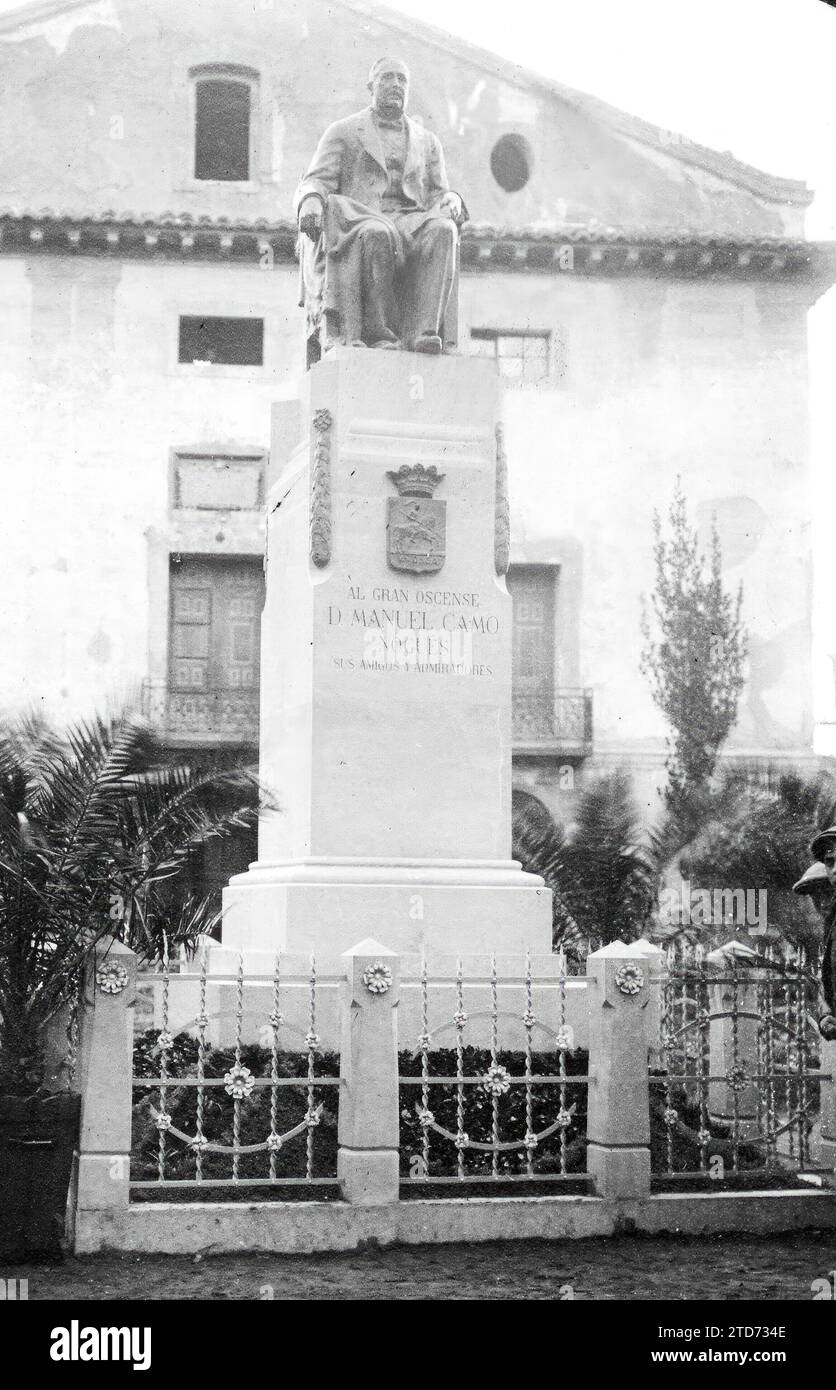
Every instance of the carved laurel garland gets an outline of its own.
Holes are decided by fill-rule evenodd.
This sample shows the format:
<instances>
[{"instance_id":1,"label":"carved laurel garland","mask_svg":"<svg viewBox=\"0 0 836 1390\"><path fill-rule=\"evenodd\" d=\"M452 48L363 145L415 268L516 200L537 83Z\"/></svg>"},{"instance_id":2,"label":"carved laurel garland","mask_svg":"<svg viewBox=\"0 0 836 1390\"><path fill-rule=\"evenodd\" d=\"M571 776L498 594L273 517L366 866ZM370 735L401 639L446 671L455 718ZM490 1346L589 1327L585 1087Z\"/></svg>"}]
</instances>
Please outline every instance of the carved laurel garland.
<instances>
[{"instance_id":1,"label":"carved laurel garland","mask_svg":"<svg viewBox=\"0 0 836 1390\"><path fill-rule=\"evenodd\" d=\"M320 408L313 415L314 441L314 455L310 489L310 554L312 562L318 567L325 567L331 560L332 526L331 520L330 433L334 421L329 409Z\"/></svg>"},{"instance_id":2,"label":"carved laurel garland","mask_svg":"<svg viewBox=\"0 0 836 1390\"><path fill-rule=\"evenodd\" d=\"M510 520L508 492L507 459L505 449L503 423L498 422L495 428L496 454L495 534L495 570L498 576L507 573L510 561Z\"/></svg>"}]
</instances>

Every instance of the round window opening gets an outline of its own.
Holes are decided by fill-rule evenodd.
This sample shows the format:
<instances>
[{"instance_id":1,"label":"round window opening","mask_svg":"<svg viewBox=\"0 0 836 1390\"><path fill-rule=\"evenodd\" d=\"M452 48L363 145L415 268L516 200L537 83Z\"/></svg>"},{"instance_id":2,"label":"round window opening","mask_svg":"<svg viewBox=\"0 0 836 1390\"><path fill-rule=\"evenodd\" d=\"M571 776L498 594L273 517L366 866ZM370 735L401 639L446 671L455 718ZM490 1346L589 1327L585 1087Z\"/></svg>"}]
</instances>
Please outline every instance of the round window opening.
<instances>
[{"instance_id":1,"label":"round window opening","mask_svg":"<svg viewBox=\"0 0 836 1390\"><path fill-rule=\"evenodd\" d=\"M516 192L522 189L530 179L532 168L532 158L529 144L522 136L515 134L505 134L493 146L490 159L491 171L498 184L507 192Z\"/></svg>"}]
</instances>

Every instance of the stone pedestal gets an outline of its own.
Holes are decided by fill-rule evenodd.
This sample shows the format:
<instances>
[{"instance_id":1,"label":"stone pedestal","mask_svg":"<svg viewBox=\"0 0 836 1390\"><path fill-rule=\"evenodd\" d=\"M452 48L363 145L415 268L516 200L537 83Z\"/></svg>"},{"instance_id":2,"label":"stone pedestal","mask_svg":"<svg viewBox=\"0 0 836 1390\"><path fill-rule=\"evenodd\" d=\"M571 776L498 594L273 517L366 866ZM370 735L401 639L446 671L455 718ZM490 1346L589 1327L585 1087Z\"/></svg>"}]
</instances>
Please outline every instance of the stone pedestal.
<instances>
[{"instance_id":1,"label":"stone pedestal","mask_svg":"<svg viewBox=\"0 0 836 1390\"><path fill-rule=\"evenodd\" d=\"M302 438L287 444L287 408L274 414L274 483L268 498L267 598L262 624L261 775L281 807L261 818L258 863L232 881L224 896L223 944L238 949L339 952L370 935L398 953L551 950L551 894L511 859L511 600L505 581L508 547L507 499L494 365L474 359L338 348L306 376L300 412Z\"/></svg>"}]
</instances>

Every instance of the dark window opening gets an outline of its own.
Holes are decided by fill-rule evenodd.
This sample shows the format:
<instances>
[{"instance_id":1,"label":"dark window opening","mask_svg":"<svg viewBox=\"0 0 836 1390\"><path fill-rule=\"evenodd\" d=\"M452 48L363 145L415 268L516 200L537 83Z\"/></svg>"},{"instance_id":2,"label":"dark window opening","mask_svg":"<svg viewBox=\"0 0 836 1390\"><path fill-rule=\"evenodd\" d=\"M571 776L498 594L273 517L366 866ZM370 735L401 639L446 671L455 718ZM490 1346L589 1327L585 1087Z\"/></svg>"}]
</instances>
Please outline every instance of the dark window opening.
<instances>
[{"instance_id":1,"label":"dark window opening","mask_svg":"<svg viewBox=\"0 0 836 1390\"><path fill-rule=\"evenodd\" d=\"M195 85L195 178L200 180L245 181L250 179L251 86L246 82L214 78L199 80Z\"/></svg>"},{"instance_id":2,"label":"dark window opening","mask_svg":"<svg viewBox=\"0 0 836 1390\"><path fill-rule=\"evenodd\" d=\"M179 363L207 362L234 365L263 365L264 320L260 318L239 318L184 316L180 318L179 337Z\"/></svg>"},{"instance_id":3,"label":"dark window opening","mask_svg":"<svg viewBox=\"0 0 836 1390\"><path fill-rule=\"evenodd\" d=\"M222 894L231 877L244 872L258 857L258 828L254 825L232 829L225 835L212 837L203 843L190 848L184 861L175 873L161 885L163 901L169 903L173 921L181 914L188 914L193 904L208 900L209 911L220 914L222 906ZM247 810L257 814L257 795L245 787L239 790L207 791L204 796L210 812L231 817ZM216 764L217 754L214 749L193 748L185 758L181 750L170 753L167 760L177 765L185 761L197 772L204 766L208 773ZM241 750L229 763L250 761L252 755ZM210 933L217 939L222 939L218 922Z\"/></svg>"},{"instance_id":4,"label":"dark window opening","mask_svg":"<svg viewBox=\"0 0 836 1390\"><path fill-rule=\"evenodd\" d=\"M518 192L529 182L532 170L532 157L530 147L524 137L514 134L505 134L494 145L491 152L490 163L492 174L501 188L507 192Z\"/></svg>"}]
</instances>

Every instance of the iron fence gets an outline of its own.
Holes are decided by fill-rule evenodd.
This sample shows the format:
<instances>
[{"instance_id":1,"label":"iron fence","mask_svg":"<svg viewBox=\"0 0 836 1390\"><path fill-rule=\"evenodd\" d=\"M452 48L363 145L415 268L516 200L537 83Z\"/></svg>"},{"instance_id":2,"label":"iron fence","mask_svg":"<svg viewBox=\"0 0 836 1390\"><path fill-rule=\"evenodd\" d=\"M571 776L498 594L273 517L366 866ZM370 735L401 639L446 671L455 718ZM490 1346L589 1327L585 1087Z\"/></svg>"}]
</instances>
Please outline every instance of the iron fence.
<instances>
[{"instance_id":1,"label":"iron fence","mask_svg":"<svg viewBox=\"0 0 836 1390\"><path fill-rule=\"evenodd\" d=\"M338 1054L323 1052L317 1021L322 994L337 990L338 978L319 979L314 957L307 975L283 976L280 956L271 975L245 974L242 956L234 973L209 973L209 951L204 951L196 974L164 960L161 971L138 976L137 996L145 996L145 1018L160 1023L135 1034L132 1086L134 1094L130 1189L134 1196L149 1196L163 1189L228 1189L336 1186Z\"/></svg>"},{"instance_id":2,"label":"iron fence","mask_svg":"<svg viewBox=\"0 0 836 1390\"><path fill-rule=\"evenodd\" d=\"M465 974L459 960L453 976L433 975L424 961L419 980L402 980L402 992L420 990L421 1031L414 1050L402 1053L399 1080L401 1099L401 1180L442 1187L446 1185L554 1182L589 1184L586 1168L586 1054L577 1051L566 1011L567 971L565 959L560 958L557 975L534 977L529 958L518 974L500 973L494 956L486 975ZM437 1018L441 999L441 1021L431 1025L431 1002ZM468 1007L468 994L478 1006Z\"/></svg>"},{"instance_id":3,"label":"iron fence","mask_svg":"<svg viewBox=\"0 0 836 1390\"><path fill-rule=\"evenodd\" d=\"M681 943L669 948L661 1007L660 1049L651 1068L651 1161L657 1187L692 1179L768 1179L773 1187L795 1185L798 1173L831 1172L816 1163L821 1082L832 1079L821 1068L820 1043L815 1017L818 983L816 965L801 949L782 951L772 945L759 950L738 946L708 954L701 946Z\"/></svg>"}]
</instances>

